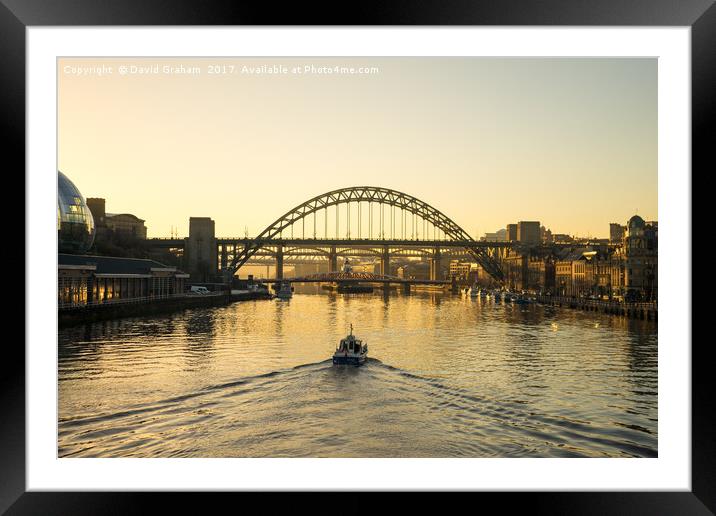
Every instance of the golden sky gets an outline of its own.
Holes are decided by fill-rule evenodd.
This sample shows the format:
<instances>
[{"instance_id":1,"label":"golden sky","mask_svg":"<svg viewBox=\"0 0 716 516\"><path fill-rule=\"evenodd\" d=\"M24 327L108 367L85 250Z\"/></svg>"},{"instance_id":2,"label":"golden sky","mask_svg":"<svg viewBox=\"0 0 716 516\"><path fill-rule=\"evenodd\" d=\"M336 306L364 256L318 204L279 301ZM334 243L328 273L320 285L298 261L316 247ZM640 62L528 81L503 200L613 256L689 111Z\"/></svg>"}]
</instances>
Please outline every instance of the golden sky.
<instances>
[{"instance_id":1,"label":"golden sky","mask_svg":"<svg viewBox=\"0 0 716 516\"><path fill-rule=\"evenodd\" d=\"M254 235L296 205L329 190L354 185L382 186L411 194L444 212L474 237L521 220L539 220L554 232L608 237L609 222L624 222L637 211L646 220L657 220L657 59L648 58L441 58L367 57L363 58L67 58L58 59L58 166L86 197L105 197L109 213L132 213L145 220L149 236L169 236L172 227L186 237L189 216L207 216L215 219L217 236ZM370 73L348 73L350 68L374 68Z\"/></svg>"}]
</instances>

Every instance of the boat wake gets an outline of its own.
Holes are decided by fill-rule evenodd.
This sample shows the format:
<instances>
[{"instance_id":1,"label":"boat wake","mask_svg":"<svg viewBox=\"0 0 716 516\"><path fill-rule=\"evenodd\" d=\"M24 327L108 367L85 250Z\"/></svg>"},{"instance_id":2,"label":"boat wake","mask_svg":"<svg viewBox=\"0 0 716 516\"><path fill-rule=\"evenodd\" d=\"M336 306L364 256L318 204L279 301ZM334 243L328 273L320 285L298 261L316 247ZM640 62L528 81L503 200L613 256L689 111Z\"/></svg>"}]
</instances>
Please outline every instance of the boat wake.
<instances>
[{"instance_id":1,"label":"boat wake","mask_svg":"<svg viewBox=\"0 0 716 516\"><path fill-rule=\"evenodd\" d=\"M195 391L162 398L104 413L59 419L59 456L192 457L517 457L531 456L554 457L656 456L656 436L641 428L636 428L617 422L612 427L596 426L567 412L544 413L532 401L509 398L450 384L444 380L404 370L369 357L363 367L333 366L331 359L212 384Z\"/></svg>"}]
</instances>

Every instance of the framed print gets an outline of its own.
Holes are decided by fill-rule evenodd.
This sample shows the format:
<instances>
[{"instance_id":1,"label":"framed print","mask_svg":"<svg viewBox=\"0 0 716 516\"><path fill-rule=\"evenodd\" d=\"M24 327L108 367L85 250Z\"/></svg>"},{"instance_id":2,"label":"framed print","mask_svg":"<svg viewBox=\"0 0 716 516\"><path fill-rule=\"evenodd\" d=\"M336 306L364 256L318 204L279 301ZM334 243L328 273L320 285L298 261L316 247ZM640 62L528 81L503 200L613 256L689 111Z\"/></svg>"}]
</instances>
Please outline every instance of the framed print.
<instances>
[{"instance_id":1,"label":"framed print","mask_svg":"<svg viewBox=\"0 0 716 516\"><path fill-rule=\"evenodd\" d=\"M2 390L7 414L2 424L2 506L8 514L134 512L151 491L470 491L479 496L514 497L540 512L710 514L716 506L709 394L713 386L702 344L691 345L691 171L710 158L716 13L711 1L593 4L524 2L497 7L486 3L362 8L351 21L326 13L270 13L254 6L177 2L167 14L159 4L123 2L107 10L92 3L6 2L2 9L5 117L10 145L26 175L26 335L24 352L14 349Z\"/></svg>"}]
</instances>

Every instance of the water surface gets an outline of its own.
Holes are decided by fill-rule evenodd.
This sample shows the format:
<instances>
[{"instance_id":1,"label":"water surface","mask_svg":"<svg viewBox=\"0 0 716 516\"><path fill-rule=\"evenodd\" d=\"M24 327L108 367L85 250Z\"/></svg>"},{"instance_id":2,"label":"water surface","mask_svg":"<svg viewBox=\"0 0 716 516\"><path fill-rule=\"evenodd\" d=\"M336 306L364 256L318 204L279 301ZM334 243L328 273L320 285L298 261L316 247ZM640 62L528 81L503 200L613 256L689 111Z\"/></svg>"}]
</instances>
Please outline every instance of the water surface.
<instances>
[{"instance_id":1,"label":"water surface","mask_svg":"<svg viewBox=\"0 0 716 516\"><path fill-rule=\"evenodd\" d=\"M293 299L236 303L225 307L189 310L169 315L126 319L64 329L59 331L59 457L655 457L657 453L657 336L655 323L539 305L512 305L441 293L342 295L301 288ZM355 334L369 343L369 359L363 367L333 366L329 357L352 321Z\"/></svg>"}]
</instances>

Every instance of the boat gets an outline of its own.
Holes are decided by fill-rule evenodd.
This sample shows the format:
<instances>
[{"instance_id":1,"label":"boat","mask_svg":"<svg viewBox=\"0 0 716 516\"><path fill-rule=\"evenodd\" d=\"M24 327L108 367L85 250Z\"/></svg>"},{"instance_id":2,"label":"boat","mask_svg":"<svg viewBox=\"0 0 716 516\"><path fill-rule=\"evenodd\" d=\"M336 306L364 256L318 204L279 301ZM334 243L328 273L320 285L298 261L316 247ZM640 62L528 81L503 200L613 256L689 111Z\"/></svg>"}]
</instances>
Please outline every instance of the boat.
<instances>
[{"instance_id":1,"label":"boat","mask_svg":"<svg viewBox=\"0 0 716 516\"><path fill-rule=\"evenodd\" d=\"M344 365L352 365L359 366L366 362L368 348L367 344L353 335L353 327L351 323L350 332L345 338L341 339L333 355L333 364Z\"/></svg>"},{"instance_id":2,"label":"boat","mask_svg":"<svg viewBox=\"0 0 716 516\"><path fill-rule=\"evenodd\" d=\"M345 282L339 282L337 288L337 293L373 293L373 287L369 285L353 284Z\"/></svg>"},{"instance_id":3,"label":"boat","mask_svg":"<svg viewBox=\"0 0 716 516\"><path fill-rule=\"evenodd\" d=\"M279 288L277 290L276 296L280 299L290 299L293 294L293 288L290 282L285 280L280 282Z\"/></svg>"},{"instance_id":4,"label":"boat","mask_svg":"<svg viewBox=\"0 0 716 516\"><path fill-rule=\"evenodd\" d=\"M515 296L514 295L513 301L514 303L519 304L526 304L531 303L531 299L524 294L520 294Z\"/></svg>"},{"instance_id":5,"label":"boat","mask_svg":"<svg viewBox=\"0 0 716 516\"><path fill-rule=\"evenodd\" d=\"M480 289L479 293L480 297L484 299L484 298L488 297L488 291L485 289Z\"/></svg>"},{"instance_id":6,"label":"boat","mask_svg":"<svg viewBox=\"0 0 716 516\"><path fill-rule=\"evenodd\" d=\"M502 294L499 290L495 290L493 293L493 297L496 302L500 302L501 300Z\"/></svg>"},{"instance_id":7,"label":"boat","mask_svg":"<svg viewBox=\"0 0 716 516\"><path fill-rule=\"evenodd\" d=\"M470 297L474 298L478 297L479 293L479 286L476 284L478 283L474 283L470 290Z\"/></svg>"}]
</instances>

